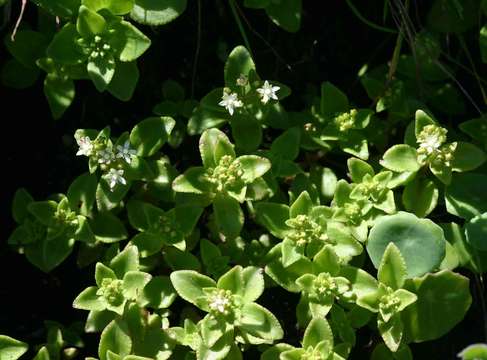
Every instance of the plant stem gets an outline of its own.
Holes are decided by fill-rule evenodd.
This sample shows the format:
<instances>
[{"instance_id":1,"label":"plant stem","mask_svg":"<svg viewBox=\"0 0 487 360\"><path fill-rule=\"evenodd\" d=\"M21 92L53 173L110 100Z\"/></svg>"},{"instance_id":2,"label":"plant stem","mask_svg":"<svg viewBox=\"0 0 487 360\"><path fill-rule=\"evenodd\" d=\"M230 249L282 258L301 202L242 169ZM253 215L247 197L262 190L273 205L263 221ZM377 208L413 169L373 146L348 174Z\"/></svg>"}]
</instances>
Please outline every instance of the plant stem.
<instances>
[{"instance_id":1,"label":"plant stem","mask_svg":"<svg viewBox=\"0 0 487 360\"><path fill-rule=\"evenodd\" d=\"M370 21L361 15L361 14L351 1L352 0L346 0L346 2L349 7L355 15L357 18L370 27L376 30L389 33L397 33L397 31L396 30L380 26Z\"/></svg>"},{"instance_id":2,"label":"plant stem","mask_svg":"<svg viewBox=\"0 0 487 360\"><path fill-rule=\"evenodd\" d=\"M244 28L237 11L237 6L235 2L235 0L229 0L229 3L231 10L236 22L244 42L252 58L253 58L253 55L247 35Z\"/></svg>"}]
</instances>

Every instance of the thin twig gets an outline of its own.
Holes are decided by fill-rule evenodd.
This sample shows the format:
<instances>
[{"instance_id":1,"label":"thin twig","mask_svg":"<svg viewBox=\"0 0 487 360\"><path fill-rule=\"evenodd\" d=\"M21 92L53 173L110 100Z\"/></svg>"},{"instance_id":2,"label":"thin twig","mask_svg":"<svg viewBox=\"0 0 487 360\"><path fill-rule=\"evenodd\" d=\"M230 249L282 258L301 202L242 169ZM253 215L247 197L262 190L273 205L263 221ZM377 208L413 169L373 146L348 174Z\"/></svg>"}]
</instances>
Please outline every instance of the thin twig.
<instances>
[{"instance_id":1,"label":"thin twig","mask_svg":"<svg viewBox=\"0 0 487 360\"><path fill-rule=\"evenodd\" d=\"M352 3L351 0L346 0L346 2L349 7L355 15L357 18L370 27L376 30L389 33L397 33L397 31L393 29L387 28L376 24L365 18Z\"/></svg>"},{"instance_id":2,"label":"thin twig","mask_svg":"<svg viewBox=\"0 0 487 360\"><path fill-rule=\"evenodd\" d=\"M21 0L21 8L20 13L17 20L13 31L11 35L11 41L14 42L15 40L15 36L17 32L19 26L22 20L26 6L27 2L27 0Z\"/></svg>"},{"instance_id":3,"label":"thin twig","mask_svg":"<svg viewBox=\"0 0 487 360\"><path fill-rule=\"evenodd\" d=\"M236 8L237 6L235 2L235 0L229 0L229 3L231 10L236 22L244 42L252 58L254 58L250 45L249 41L242 23L240 19L240 17Z\"/></svg>"},{"instance_id":4,"label":"thin twig","mask_svg":"<svg viewBox=\"0 0 487 360\"><path fill-rule=\"evenodd\" d=\"M191 99L194 99L194 93L196 78L197 70L197 66L199 57L201 42L201 25L202 19L201 15L202 11L201 6L201 0L197 0L197 40L194 57L192 70L191 91Z\"/></svg>"}]
</instances>

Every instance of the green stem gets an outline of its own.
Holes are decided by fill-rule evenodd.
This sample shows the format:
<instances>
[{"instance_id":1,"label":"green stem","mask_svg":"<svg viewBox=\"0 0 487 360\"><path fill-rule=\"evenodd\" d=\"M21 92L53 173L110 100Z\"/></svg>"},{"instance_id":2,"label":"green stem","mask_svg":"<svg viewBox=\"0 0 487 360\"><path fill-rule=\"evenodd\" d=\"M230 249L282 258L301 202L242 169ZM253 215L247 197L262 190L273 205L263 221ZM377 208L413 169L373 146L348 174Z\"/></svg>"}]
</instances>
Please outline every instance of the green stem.
<instances>
[{"instance_id":1,"label":"green stem","mask_svg":"<svg viewBox=\"0 0 487 360\"><path fill-rule=\"evenodd\" d=\"M253 55L247 35L244 28L237 11L235 0L229 0L229 3L231 10L236 22L244 42L252 58L253 58Z\"/></svg>"},{"instance_id":2,"label":"green stem","mask_svg":"<svg viewBox=\"0 0 487 360\"><path fill-rule=\"evenodd\" d=\"M364 17L361 14L351 1L352 0L346 0L346 2L349 7L355 15L357 18L370 27L379 31L390 33L397 33L397 31L396 30L380 26L368 20Z\"/></svg>"},{"instance_id":3,"label":"green stem","mask_svg":"<svg viewBox=\"0 0 487 360\"><path fill-rule=\"evenodd\" d=\"M392 57L387 80L388 85L392 80L397 68L401 51L402 44L404 37L404 27L407 26L403 23L400 27ZM409 0L406 0L405 5L406 12L409 8Z\"/></svg>"}]
</instances>

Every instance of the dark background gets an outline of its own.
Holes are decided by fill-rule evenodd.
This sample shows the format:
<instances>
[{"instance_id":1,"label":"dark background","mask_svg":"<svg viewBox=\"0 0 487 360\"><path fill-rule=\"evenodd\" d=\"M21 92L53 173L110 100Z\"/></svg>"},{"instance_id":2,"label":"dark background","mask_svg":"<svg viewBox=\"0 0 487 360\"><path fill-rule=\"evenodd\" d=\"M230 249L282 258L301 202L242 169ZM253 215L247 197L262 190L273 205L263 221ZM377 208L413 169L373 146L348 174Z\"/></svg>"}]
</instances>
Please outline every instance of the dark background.
<instances>
[{"instance_id":1,"label":"dark background","mask_svg":"<svg viewBox=\"0 0 487 360\"><path fill-rule=\"evenodd\" d=\"M226 1L202 1L200 50L196 65L194 83L192 78L198 35L198 9L196 1L189 1L186 12L171 24L157 28L137 26L153 40L151 48L139 59L140 79L132 100L127 103L120 102L107 93L98 93L89 81L76 81L76 98L63 117L56 122L52 119L42 91L42 79L29 89L19 90L1 87L0 98L3 113L0 146L2 165L0 263L0 332L33 344L45 342L43 320L55 320L67 325L74 321L85 319L87 312L73 309L70 304L80 291L93 284L93 271L78 271L73 255L50 274L43 273L7 247L6 240L15 226L10 210L13 194L18 187L25 187L39 201L56 192L65 192L73 179L87 170L86 160L75 156L76 150L73 134L77 128L102 128L109 124L114 134L127 130L152 112L152 107L161 100L161 83L170 78L182 83L188 95L200 100L208 91L223 84L223 60L232 47L244 43ZM277 80L290 86L294 94L283 103L288 110L302 110L305 106L303 95L310 91L310 84L317 86L323 81L330 81L344 91L358 105L367 107L371 103L357 79L357 71L367 62L371 67L390 61L396 36L375 30L358 21L344 1L304 1L301 31L295 34L287 33L271 23L263 11L242 9L253 30L247 31L259 74L264 78ZM436 341L411 345L415 359L453 359L466 345L484 340L484 326L479 297L472 280L473 303L464 321L444 337ZM296 340L294 310L297 299L295 295L279 290L265 295L262 300L284 324L290 336ZM366 18L381 24L383 1L367 1L366 5L358 0L357 5ZM353 358L364 359L364 353L370 352L376 339L369 339L370 333L361 329ZM462 84L480 105L481 99L473 79L466 74L457 74ZM426 9L414 6L411 12L418 27L423 23ZM29 2L25 18L35 29L37 9ZM15 2L10 21L2 31L2 38L12 30L18 11ZM88 348L86 355L96 355L96 337L87 336ZM197 151L194 138L183 145L185 153ZM3 45L0 49L0 64L9 57ZM172 160L183 156L181 149L169 154ZM477 115L470 109L461 121ZM385 25L395 29L395 25L390 19Z\"/></svg>"}]
</instances>

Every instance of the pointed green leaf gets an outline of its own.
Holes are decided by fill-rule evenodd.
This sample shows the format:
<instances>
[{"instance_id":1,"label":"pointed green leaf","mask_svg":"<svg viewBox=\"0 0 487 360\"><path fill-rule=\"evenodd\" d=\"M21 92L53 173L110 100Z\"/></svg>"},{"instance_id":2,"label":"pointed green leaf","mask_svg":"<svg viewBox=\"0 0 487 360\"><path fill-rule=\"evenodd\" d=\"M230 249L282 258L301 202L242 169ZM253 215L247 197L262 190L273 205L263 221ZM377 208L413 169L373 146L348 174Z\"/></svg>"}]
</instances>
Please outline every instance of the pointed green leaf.
<instances>
[{"instance_id":1,"label":"pointed green leaf","mask_svg":"<svg viewBox=\"0 0 487 360\"><path fill-rule=\"evenodd\" d=\"M3 360L16 360L22 356L26 352L28 348L28 344L25 343L5 335L0 335L0 358Z\"/></svg>"},{"instance_id":2,"label":"pointed green leaf","mask_svg":"<svg viewBox=\"0 0 487 360\"><path fill-rule=\"evenodd\" d=\"M418 171L421 166L418 162L416 149L408 145L404 144L398 144L400 145L395 145L390 148L384 153L383 158L380 162L381 165L390 170L398 172L403 172L405 171L414 172Z\"/></svg>"},{"instance_id":3,"label":"pointed green leaf","mask_svg":"<svg viewBox=\"0 0 487 360\"><path fill-rule=\"evenodd\" d=\"M151 40L146 36L143 33L130 23L122 20L113 27L117 33L118 39L120 42L117 47L119 51L119 60L123 62L130 62L135 60L139 57L149 48L151 44Z\"/></svg>"},{"instance_id":4,"label":"pointed green leaf","mask_svg":"<svg viewBox=\"0 0 487 360\"><path fill-rule=\"evenodd\" d=\"M104 329L101 335L100 340L98 351L99 356L100 360L108 360L107 356L107 352L110 351L123 357L127 355L131 352L132 345L132 341L126 323L121 320L114 320Z\"/></svg>"},{"instance_id":5,"label":"pointed green leaf","mask_svg":"<svg viewBox=\"0 0 487 360\"><path fill-rule=\"evenodd\" d=\"M130 142L137 151L138 156L146 157L154 155L164 144L167 140L175 124L175 120L169 117L149 117L137 124L130 133Z\"/></svg>"},{"instance_id":6,"label":"pointed green leaf","mask_svg":"<svg viewBox=\"0 0 487 360\"><path fill-rule=\"evenodd\" d=\"M170 278L174 288L180 297L189 302L197 306L197 299L201 297L207 297L203 291L204 288L216 288L216 282L210 278L195 271L189 270L179 270L171 273Z\"/></svg>"},{"instance_id":7,"label":"pointed green leaf","mask_svg":"<svg viewBox=\"0 0 487 360\"><path fill-rule=\"evenodd\" d=\"M94 286L91 286L82 291L75 299L73 303L73 308L94 311L100 311L106 308L105 304L96 294L98 287Z\"/></svg>"},{"instance_id":8,"label":"pointed green leaf","mask_svg":"<svg viewBox=\"0 0 487 360\"><path fill-rule=\"evenodd\" d=\"M228 57L224 69L224 73L225 85L231 88L236 87L237 83L237 79L242 75L248 77L250 72L255 70L255 65L252 59L250 54L246 48L242 46L236 46L232 51Z\"/></svg>"},{"instance_id":9,"label":"pointed green leaf","mask_svg":"<svg viewBox=\"0 0 487 360\"><path fill-rule=\"evenodd\" d=\"M400 289L403 285L407 275L407 271L406 264L399 250L395 244L391 242L387 246L379 266L378 275L378 280L382 283L393 289Z\"/></svg>"},{"instance_id":10,"label":"pointed green leaf","mask_svg":"<svg viewBox=\"0 0 487 360\"><path fill-rule=\"evenodd\" d=\"M272 341L280 339L283 337L283 331L279 322L271 312L255 302L245 303L242 309L242 315L240 322L239 329L245 333L266 340Z\"/></svg>"},{"instance_id":11,"label":"pointed green leaf","mask_svg":"<svg viewBox=\"0 0 487 360\"><path fill-rule=\"evenodd\" d=\"M239 202L232 197L229 196L217 195L213 202L213 210L215 215L215 219L219 230L227 237L232 238L238 236L243 227L244 221L244 216L240 206Z\"/></svg>"},{"instance_id":12,"label":"pointed green leaf","mask_svg":"<svg viewBox=\"0 0 487 360\"><path fill-rule=\"evenodd\" d=\"M265 158L253 155L246 155L238 157L238 160L241 165L244 172L242 178L245 183L251 183L256 179L261 177L271 168L271 164L269 160Z\"/></svg>"},{"instance_id":13,"label":"pointed green leaf","mask_svg":"<svg viewBox=\"0 0 487 360\"><path fill-rule=\"evenodd\" d=\"M333 349L333 334L329 324L327 320L323 318L314 318L310 322L305 331L302 344L304 349L311 347L315 348L321 341L327 341L331 344L330 348ZM327 354L322 354L326 357Z\"/></svg>"},{"instance_id":14,"label":"pointed green leaf","mask_svg":"<svg viewBox=\"0 0 487 360\"><path fill-rule=\"evenodd\" d=\"M124 250L114 257L110 262L110 267L115 273L119 279L122 279L125 274L130 271L137 271L139 267L139 254L137 248L134 246L127 246Z\"/></svg>"},{"instance_id":15,"label":"pointed green leaf","mask_svg":"<svg viewBox=\"0 0 487 360\"><path fill-rule=\"evenodd\" d=\"M337 114L348 111L349 109L349 103L346 95L339 89L329 82L324 82L321 86L321 99L320 108L322 115L329 117L334 116Z\"/></svg>"},{"instance_id":16,"label":"pointed green leaf","mask_svg":"<svg viewBox=\"0 0 487 360\"><path fill-rule=\"evenodd\" d=\"M106 27L106 22L103 16L83 5L80 5L79 12L76 25L77 30L81 36L88 39L94 36L94 35L102 33Z\"/></svg>"},{"instance_id":17,"label":"pointed green leaf","mask_svg":"<svg viewBox=\"0 0 487 360\"><path fill-rule=\"evenodd\" d=\"M187 0L135 0L135 4L130 14L130 17L137 22L147 25L155 26L167 24L175 19L185 11L187 4Z\"/></svg>"}]
</instances>

